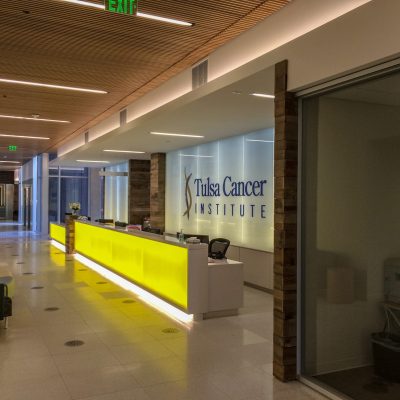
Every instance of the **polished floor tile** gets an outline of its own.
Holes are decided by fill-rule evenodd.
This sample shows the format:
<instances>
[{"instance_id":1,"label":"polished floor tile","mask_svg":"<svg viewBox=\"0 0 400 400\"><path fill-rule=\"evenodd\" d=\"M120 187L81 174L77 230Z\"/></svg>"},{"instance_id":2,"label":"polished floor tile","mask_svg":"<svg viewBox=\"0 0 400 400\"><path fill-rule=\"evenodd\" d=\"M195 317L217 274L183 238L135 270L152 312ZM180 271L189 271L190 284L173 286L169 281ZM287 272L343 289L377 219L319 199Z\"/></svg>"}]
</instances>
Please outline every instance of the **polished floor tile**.
<instances>
[{"instance_id":1,"label":"polished floor tile","mask_svg":"<svg viewBox=\"0 0 400 400\"><path fill-rule=\"evenodd\" d=\"M297 382L283 384L272 377L272 296L250 288L245 288L245 305L238 316L198 321L189 327L176 322L143 303L135 296L123 290L50 245L47 239L23 231L19 226L0 224L0 267L10 269L15 276L14 316L10 318L8 330L0 329L0 400L231 400L323 400L322 396ZM78 346L65 346L71 341Z\"/></svg>"}]
</instances>

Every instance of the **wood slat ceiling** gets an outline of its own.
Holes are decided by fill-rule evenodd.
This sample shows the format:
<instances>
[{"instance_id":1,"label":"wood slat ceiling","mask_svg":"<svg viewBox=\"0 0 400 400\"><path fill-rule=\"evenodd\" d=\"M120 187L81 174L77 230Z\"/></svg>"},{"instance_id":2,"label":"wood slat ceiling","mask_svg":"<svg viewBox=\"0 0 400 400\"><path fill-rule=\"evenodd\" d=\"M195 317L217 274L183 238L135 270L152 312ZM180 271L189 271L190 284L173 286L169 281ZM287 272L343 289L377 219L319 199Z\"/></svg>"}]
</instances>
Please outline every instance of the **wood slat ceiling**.
<instances>
[{"instance_id":1,"label":"wood slat ceiling","mask_svg":"<svg viewBox=\"0 0 400 400\"><path fill-rule=\"evenodd\" d=\"M31 141L0 138L0 159L7 155L9 160L23 160L41 152L52 150L69 138L89 128L205 57L217 48L288 4L291 0L210 0L202 3L197 0L140 0L139 7L141 12L173 18L195 23L194 27L182 27L141 18L108 13L102 10L68 3L58 0L19 0L18 2L0 1L0 78L13 79L105 90L108 94L91 94L0 83L0 114L27 116L39 113L41 118L68 120L70 124L0 119L0 133L33 135L51 137L49 141ZM18 144L22 149L16 153L7 153L8 144ZM103 4L101 0L92 0L93 3Z\"/></svg>"}]
</instances>

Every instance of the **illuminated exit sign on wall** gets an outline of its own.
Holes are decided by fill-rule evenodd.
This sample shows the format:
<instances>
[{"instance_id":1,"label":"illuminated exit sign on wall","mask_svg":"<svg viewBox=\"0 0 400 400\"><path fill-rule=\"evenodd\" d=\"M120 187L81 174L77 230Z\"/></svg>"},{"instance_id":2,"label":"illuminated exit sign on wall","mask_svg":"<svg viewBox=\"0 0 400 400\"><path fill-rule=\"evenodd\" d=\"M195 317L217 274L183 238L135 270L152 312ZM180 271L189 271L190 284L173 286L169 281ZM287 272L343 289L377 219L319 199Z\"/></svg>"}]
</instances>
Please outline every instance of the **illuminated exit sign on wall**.
<instances>
[{"instance_id":1,"label":"illuminated exit sign on wall","mask_svg":"<svg viewBox=\"0 0 400 400\"><path fill-rule=\"evenodd\" d=\"M138 0L105 0L105 10L111 12L130 15L135 15L137 14L137 10Z\"/></svg>"},{"instance_id":2,"label":"illuminated exit sign on wall","mask_svg":"<svg viewBox=\"0 0 400 400\"><path fill-rule=\"evenodd\" d=\"M8 148L9 151L17 151L17 146L15 145L9 145Z\"/></svg>"}]
</instances>

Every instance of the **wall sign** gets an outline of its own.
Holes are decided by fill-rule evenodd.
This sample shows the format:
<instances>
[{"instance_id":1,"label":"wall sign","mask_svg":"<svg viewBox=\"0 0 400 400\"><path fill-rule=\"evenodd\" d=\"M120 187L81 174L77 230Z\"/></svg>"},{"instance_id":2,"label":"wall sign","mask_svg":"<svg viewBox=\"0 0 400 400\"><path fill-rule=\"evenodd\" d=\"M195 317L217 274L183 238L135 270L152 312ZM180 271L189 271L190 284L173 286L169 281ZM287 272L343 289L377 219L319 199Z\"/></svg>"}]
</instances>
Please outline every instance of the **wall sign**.
<instances>
[{"instance_id":1,"label":"wall sign","mask_svg":"<svg viewBox=\"0 0 400 400\"><path fill-rule=\"evenodd\" d=\"M268 251L273 251L273 139L274 133L271 128L245 135L169 153L167 155L166 231L173 233L178 232L182 229L186 234L208 234L210 238L225 237L235 245Z\"/></svg>"},{"instance_id":2,"label":"wall sign","mask_svg":"<svg viewBox=\"0 0 400 400\"><path fill-rule=\"evenodd\" d=\"M9 145L8 148L9 151L17 151L17 146L15 145Z\"/></svg>"},{"instance_id":3,"label":"wall sign","mask_svg":"<svg viewBox=\"0 0 400 400\"><path fill-rule=\"evenodd\" d=\"M137 15L138 0L105 0L105 10L111 12L129 15Z\"/></svg>"}]
</instances>

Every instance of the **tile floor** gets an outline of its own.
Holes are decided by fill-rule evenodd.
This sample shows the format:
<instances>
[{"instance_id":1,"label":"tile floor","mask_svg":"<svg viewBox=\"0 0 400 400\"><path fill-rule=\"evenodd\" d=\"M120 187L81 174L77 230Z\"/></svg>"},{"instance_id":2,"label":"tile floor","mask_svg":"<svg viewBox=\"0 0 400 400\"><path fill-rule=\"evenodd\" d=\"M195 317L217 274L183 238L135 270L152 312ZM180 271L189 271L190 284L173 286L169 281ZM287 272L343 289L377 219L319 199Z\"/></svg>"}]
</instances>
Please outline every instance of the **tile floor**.
<instances>
[{"instance_id":1,"label":"tile floor","mask_svg":"<svg viewBox=\"0 0 400 400\"><path fill-rule=\"evenodd\" d=\"M274 379L272 373L272 297L249 288L245 288L245 305L239 316L215 319L197 322L189 329L159 313L112 283L100 284L106 280L76 261L67 261L65 255L40 237L17 231L14 225L0 225L0 266L12 270L16 281L13 316L8 330L0 329L0 400L69 400L73 399L104 400L312 400L326 399L298 382L284 384ZM82 346L68 347L63 344L73 339L85 342ZM163 333L165 328L175 328L176 333ZM58 309L46 311L49 307ZM36 286L44 288L31 289Z\"/></svg>"}]
</instances>

